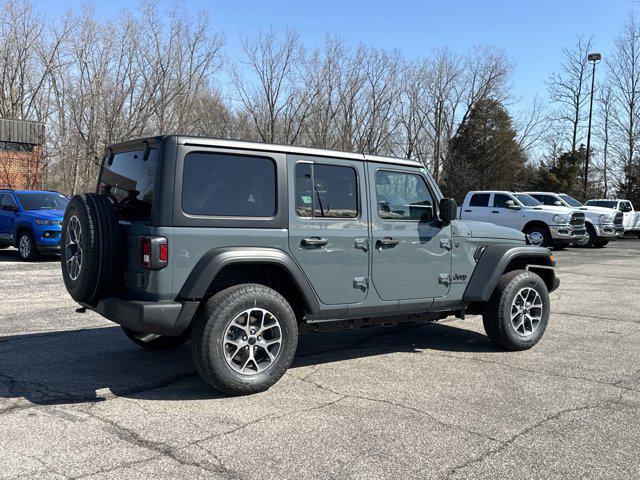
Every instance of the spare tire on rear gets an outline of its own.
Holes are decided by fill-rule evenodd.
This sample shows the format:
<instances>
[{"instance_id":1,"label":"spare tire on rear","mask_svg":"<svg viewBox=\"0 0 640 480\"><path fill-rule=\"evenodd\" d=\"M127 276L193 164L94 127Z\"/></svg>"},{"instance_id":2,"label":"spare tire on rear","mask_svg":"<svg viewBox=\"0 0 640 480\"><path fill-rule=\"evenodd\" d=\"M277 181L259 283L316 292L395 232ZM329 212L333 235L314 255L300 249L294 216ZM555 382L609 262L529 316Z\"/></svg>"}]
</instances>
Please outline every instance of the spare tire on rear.
<instances>
[{"instance_id":1,"label":"spare tire on rear","mask_svg":"<svg viewBox=\"0 0 640 480\"><path fill-rule=\"evenodd\" d=\"M92 305L96 304L98 300L113 290L117 283L118 261L118 221L116 212L106 197L91 193L86 193L73 196L66 209L63 222L61 244L61 265L64 282L68 291L75 301Z\"/></svg>"}]
</instances>

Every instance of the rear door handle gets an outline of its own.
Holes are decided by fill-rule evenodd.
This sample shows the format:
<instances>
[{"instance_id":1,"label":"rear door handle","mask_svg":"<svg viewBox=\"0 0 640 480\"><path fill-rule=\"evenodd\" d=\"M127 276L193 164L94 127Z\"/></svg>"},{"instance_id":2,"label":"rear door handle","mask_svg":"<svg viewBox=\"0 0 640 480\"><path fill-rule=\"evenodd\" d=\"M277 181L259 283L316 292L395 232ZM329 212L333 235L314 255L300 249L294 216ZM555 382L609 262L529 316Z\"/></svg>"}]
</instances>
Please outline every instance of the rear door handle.
<instances>
[{"instance_id":1,"label":"rear door handle","mask_svg":"<svg viewBox=\"0 0 640 480\"><path fill-rule=\"evenodd\" d=\"M386 248L390 248L394 247L400 243L399 240L391 238L392 237L385 237L377 240L376 245L377 248L380 249Z\"/></svg>"},{"instance_id":2,"label":"rear door handle","mask_svg":"<svg viewBox=\"0 0 640 480\"><path fill-rule=\"evenodd\" d=\"M500 213L499 211L495 210L494 210L491 212L497 214Z\"/></svg>"},{"instance_id":3,"label":"rear door handle","mask_svg":"<svg viewBox=\"0 0 640 480\"><path fill-rule=\"evenodd\" d=\"M469 209L465 209L464 212L469 213L470 213L473 211Z\"/></svg>"},{"instance_id":4,"label":"rear door handle","mask_svg":"<svg viewBox=\"0 0 640 480\"><path fill-rule=\"evenodd\" d=\"M302 247L311 248L320 248L325 246L329 243L328 242L326 238L315 237L311 237L309 238L305 238L301 240L300 244Z\"/></svg>"}]
</instances>

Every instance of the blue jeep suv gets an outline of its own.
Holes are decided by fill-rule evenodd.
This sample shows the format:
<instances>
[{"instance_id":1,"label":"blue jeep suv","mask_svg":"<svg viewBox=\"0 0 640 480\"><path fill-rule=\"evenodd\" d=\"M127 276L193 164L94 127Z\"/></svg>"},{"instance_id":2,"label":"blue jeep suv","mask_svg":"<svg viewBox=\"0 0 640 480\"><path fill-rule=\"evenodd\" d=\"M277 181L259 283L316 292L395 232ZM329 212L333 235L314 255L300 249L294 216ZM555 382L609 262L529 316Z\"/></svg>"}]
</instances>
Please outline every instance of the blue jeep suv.
<instances>
[{"instance_id":1,"label":"blue jeep suv","mask_svg":"<svg viewBox=\"0 0 640 480\"><path fill-rule=\"evenodd\" d=\"M31 261L36 259L40 253L60 253L61 227L65 209L69 201L68 197L60 193L51 191L14 190L0 189L0 249L16 245L23 260Z\"/></svg>"}]
</instances>

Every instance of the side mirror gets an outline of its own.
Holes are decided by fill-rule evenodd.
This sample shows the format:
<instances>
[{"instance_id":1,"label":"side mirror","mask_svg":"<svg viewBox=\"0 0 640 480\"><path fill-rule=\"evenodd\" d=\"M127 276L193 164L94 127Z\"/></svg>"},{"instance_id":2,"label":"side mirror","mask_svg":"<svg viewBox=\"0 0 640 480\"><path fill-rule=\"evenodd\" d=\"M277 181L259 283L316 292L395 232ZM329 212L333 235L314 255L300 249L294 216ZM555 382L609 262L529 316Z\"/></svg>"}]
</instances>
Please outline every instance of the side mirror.
<instances>
[{"instance_id":1,"label":"side mirror","mask_svg":"<svg viewBox=\"0 0 640 480\"><path fill-rule=\"evenodd\" d=\"M6 205L2 207L2 210L7 211L17 212L18 211L18 207L14 205Z\"/></svg>"},{"instance_id":2,"label":"side mirror","mask_svg":"<svg viewBox=\"0 0 640 480\"><path fill-rule=\"evenodd\" d=\"M557 206L563 206L562 202L558 200L556 200L555 202L554 200L554 205Z\"/></svg>"},{"instance_id":3,"label":"side mirror","mask_svg":"<svg viewBox=\"0 0 640 480\"><path fill-rule=\"evenodd\" d=\"M439 203L440 221L442 226L446 226L450 224L452 220L457 219L457 204L455 200L451 198L442 198Z\"/></svg>"},{"instance_id":4,"label":"side mirror","mask_svg":"<svg viewBox=\"0 0 640 480\"><path fill-rule=\"evenodd\" d=\"M516 204L513 200L507 200L505 204L507 209L520 210L521 208L521 206Z\"/></svg>"}]
</instances>

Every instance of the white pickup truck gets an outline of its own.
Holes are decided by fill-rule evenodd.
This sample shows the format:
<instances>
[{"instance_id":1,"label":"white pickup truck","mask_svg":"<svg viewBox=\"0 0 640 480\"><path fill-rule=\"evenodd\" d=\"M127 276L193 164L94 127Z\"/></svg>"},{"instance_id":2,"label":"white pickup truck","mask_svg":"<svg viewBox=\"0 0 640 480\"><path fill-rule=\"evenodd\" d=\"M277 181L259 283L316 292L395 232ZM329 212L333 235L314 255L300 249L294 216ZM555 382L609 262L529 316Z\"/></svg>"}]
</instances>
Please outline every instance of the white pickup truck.
<instances>
[{"instance_id":1,"label":"white pickup truck","mask_svg":"<svg viewBox=\"0 0 640 480\"><path fill-rule=\"evenodd\" d=\"M586 232L585 227L585 213L562 206L546 206L527 194L504 191L472 191L467 194L460 210L460 218L466 220L473 220L492 223L502 226L514 228L527 234L531 244L541 246L553 246L557 248L563 248L583 238Z\"/></svg>"},{"instance_id":2,"label":"white pickup truck","mask_svg":"<svg viewBox=\"0 0 640 480\"><path fill-rule=\"evenodd\" d=\"M585 213L585 219L586 235L580 240L576 242L576 245L582 247L601 247L624 234L623 218L623 214L615 209L593 205L583 205L581 202L567 194L562 193L542 192L526 192L545 205L552 206L563 206L580 210Z\"/></svg>"},{"instance_id":3,"label":"white pickup truck","mask_svg":"<svg viewBox=\"0 0 640 480\"><path fill-rule=\"evenodd\" d=\"M640 239L640 211L635 211L633 204L629 200L621 199L594 199L586 201L585 206L594 206L610 208L617 210L623 214L623 225L625 234L636 235Z\"/></svg>"}]
</instances>

